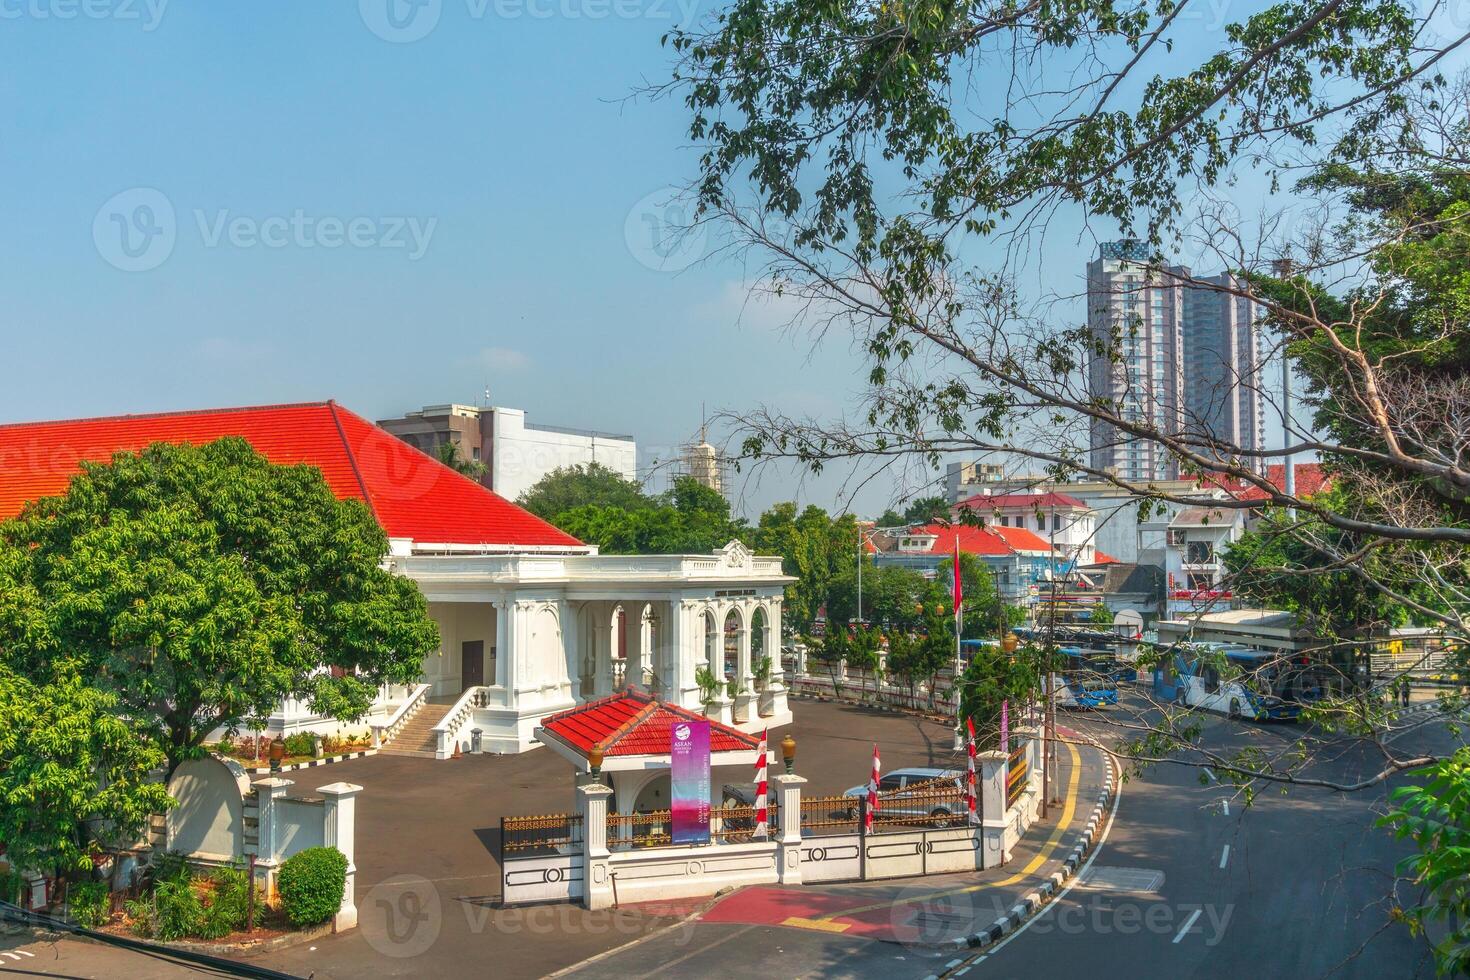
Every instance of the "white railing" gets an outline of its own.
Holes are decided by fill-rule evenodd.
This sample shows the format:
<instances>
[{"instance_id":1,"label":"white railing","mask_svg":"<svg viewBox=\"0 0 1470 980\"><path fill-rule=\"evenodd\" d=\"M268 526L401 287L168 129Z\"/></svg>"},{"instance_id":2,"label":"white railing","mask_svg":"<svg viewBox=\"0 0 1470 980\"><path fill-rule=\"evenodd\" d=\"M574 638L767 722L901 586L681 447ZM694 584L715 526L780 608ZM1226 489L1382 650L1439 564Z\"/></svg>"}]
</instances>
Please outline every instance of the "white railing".
<instances>
[{"instance_id":1,"label":"white railing","mask_svg":"<svg viewBox=\"0 0 1470 980\"><path fill-rule=\"evenodd\" d=\"M433 729L436 740L436 759L446 759L452 756L465 727L472 720L474 708L486 706L488 691L484 686L468 688L444 717Z\"/></svg>"},{"instance_id":2,"label":"white railing","mask_svg":"<svg viewBox=\"0 0 1470 980\"><path fill-rule=\"evenodd\" d=\"M407 722L423 707L432 685L425 683L413 686L407 697L383 723L372 725L374 748L379 748L397 736Z\"/></svg>"}]
</instances>

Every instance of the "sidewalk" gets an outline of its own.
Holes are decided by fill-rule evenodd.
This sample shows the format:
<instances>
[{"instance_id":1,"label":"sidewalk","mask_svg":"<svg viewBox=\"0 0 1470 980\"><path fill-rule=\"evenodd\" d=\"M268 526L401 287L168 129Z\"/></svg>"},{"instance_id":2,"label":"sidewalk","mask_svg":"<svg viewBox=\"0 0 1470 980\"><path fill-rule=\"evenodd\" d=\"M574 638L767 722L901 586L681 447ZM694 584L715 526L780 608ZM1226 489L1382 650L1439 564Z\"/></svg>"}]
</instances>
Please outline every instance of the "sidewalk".
<instances>
[{"instance_id":1,"label":"sidewalk","mask_svg":"<svg viewBox=\"0 0 1470 980\"><path fill-rule=\"evenodd\" d=\"M849 973L894 972L917 976L935 972L972 942L1008 919L1031 897L1055 887L1054 878L1070 859L1075 867L1076 848L1086 834L1108 772L1104 754L1092 745L1063 743L1059 749L1058 785L1065 791L1065 803L1054 806L1017 847L1008 866L987 871L875 882L794 887L764 886L746 888L720 900L679 927L645 938L564 972L581 976L640 976L648 974L691 976L731 975L732 957L738 957L739 973L766 972L784 976L839 972Z\"/></svg>"}]
</instances>

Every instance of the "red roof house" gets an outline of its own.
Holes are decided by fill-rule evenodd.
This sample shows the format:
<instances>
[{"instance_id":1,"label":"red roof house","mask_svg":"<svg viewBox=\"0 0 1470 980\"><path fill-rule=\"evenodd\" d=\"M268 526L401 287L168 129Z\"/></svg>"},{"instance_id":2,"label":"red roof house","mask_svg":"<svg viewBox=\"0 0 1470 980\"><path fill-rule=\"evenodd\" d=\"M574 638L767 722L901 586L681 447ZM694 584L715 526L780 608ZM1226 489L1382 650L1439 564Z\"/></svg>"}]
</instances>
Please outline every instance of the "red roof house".
<instances>
[{"instance_id":1,"label":"red roof house","mask_svg":"<svg viewBox=\"0 0 1470 980\"><path fill-rule=\"evenodd\" d=\"M670 750L670 732L673 727L684 722L710 720L699 713L656 698L638 688L629 688L543 719L537 738L583 768L593 746L601 746L605 756L604 768L610 770L646 768L648 762L661 760L666 767ZM722 764L753 763L752 753L759 747L759 737L710 719L712 757L724 753L739 753L739 759L725 759Z\"/></svg>"},{"instance_id":2,"label":"red roof house","mask_svg":"<svg viewBox=\"0 0 1470 980\"><path fill-rule=\"evenodd\" d=\"M1320 463L1295 463L1294 467L1295 493L1298 498L1311 496L1331 487L1331 479ZM1218 478L1211 481L1239 500L1248 501L1267 500L1269 495L1259 486L1244 480ZM1285 464L1274 464L1267 467L1266 480L1281 491L1285 488Z\"/></svg>"},{"instance_id":3,"label":"red roof house","mask_svg":"<svg viewBox=\"0 0 1470 980\"><path fill-rule=\"evenodd\" d=\"M979 494L960 500L953 508L957 511L964 509L981 512L1014 508L1025 508L1036 510L1089 509L1087 504L1076 498L1060 492L1049 491L1041 493Z\"/></svg>"},{"instance_id":4,"label":"red roof house","mask_svg":"<svg viewBox=\"0 0 1470 980\"><path fill-rule=\"evenodd\" d=\"M412 541L416 548L450 547L518 551L589 551L581 542L331 401L311 403L61 421L0 425L0 521L17 515L28 501L64 493L83 461L105 462L119 452L136 452L155 442L204 444L227 436L241 436L272 463L314 465L338 497L364 500L390 538Z\"/></svg>"}]
</instances>

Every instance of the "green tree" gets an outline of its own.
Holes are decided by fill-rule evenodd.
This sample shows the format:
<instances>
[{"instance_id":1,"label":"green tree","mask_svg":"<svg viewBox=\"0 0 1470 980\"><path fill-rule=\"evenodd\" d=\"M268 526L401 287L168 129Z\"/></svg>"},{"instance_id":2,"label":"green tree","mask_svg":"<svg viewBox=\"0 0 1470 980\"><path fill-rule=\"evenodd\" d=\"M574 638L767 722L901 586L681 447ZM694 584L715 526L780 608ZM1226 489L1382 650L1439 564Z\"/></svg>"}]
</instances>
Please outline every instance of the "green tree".
<instances>
[{"instance_id":1,"label":"green tree","mask_svg":"<svg viewBox=\"0 0 1470 980\"><path fill-rule=\"evenodd\" d=\"M876 521L876 526L880 528L896 528L906 526L907 522L904 515L889 507Z\"/></svg>"},{"instance_id":2,"label":"green tree","mask_svg":"<svg viewBox=\"0 0 1470 980\"><path fill-rule=\"evenodd\" d=\"M963 592L963 636L967 639L995 638L1002 633L997 628L997 622L1006 630L1024 620L1024 611L998 602L994 576L989 566L977 555L962 551L960 555L961 581ZM943 584L947 596L953 579L953 556L940 564L936 581Z\"/></svg>"},{"instance_id":3,"label":"green tree","mask_svg":"<svg viewBox=\"0 0 1470 980\"><path fill-rule=\"evenodd\" d=\"M149 732L168 755L169 771L196 753L209 732L267 716L285 698L301 698L323 715L352 720L365 715L382 683L406 683L420 676L423 656L438 645L438 633L416 584L382 567L389 546L384 533L361 500L337 500L314 467L273 465L240 438L226 438L204 446L155 444L139 453L119 453L107 464L85 463L64 496L32 502L17 518L0 525L0 657L9 668L41 686L57 682L61 669L74 669L117 700L119 710Z\"/></svg>"},{"instance_id":4,"label":"green tree","mask_svg":"<svg viewBox=\"0 0 1470 980\"><path fill-rule=\"evenodd\" d=\"M167 757L144 729L119 714L117 697L85 683L72 662L58 662L48 683L35 684L0 664L0 778L0 836L11 864L20 869L75 874L92 868L91 858L108 847L131 844L146 827L150 816L172 806L159 771Z\"/></svg>"},{"instance_id":5,"label":"green tree","mask_svg":"<svg viewBox=\"0 0 1470 980\"><path fill-rule=\"evenodd\" d=\"M655 503L636 482L629 480L602 464L592 462L553 470L524 492L517 500L518 505L555 524L559 515L585 507L614 508L629 512L653 507Z\"/></svg>"},{"instance_id":6,"label":"green tree","mask_svg":"<svg viewBox=\"0 0 1470 980\"><path fill-rule=\"evenodd\" d=\"M937 521L947 521L950 516L950 507L942 496L929 496L914 499L906 509L903 516L903 523L910 524L925 524Z\"/></svg>"}]
</instances>

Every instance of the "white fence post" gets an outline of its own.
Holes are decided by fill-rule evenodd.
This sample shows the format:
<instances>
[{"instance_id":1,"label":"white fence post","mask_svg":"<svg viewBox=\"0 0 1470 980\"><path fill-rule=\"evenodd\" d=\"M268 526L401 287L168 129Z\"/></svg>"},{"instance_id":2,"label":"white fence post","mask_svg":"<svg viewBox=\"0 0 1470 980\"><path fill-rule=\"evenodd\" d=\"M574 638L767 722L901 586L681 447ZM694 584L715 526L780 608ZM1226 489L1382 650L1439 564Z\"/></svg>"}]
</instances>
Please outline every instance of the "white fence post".
<instances>
[{"instance_id":1,"label":"white fence post","mask_svg":"<svg viewBox=\"0 0 1470 980\"><path fill-rule=\"evenodd\" d=\"M278 804L288 788L294 784L292 780L276 777L269 777L257 781L252 785L256 788L258 812L257 869L263 871L266 878L266 895L273 899L276 892L276 874L278 867L277 859L281 810Z\"/></svg>"},{"instance_id":2,"label":"white fence post","mask_svg":"<svg viewBox=\"0 0 1470 980\"><path fill-rule=\"evenodd\" d=\"M1008 824L1008 815L1006 811L1007 753L1000 751L977 752L980 770L977 774L979 800L983 815L983 867L989 868L1003 865L1011 858L1004 848L1005 831Z\"/></svg>"},{"instance_id":3,"label":"white fence post","mask_svg":"<svg viewBox=\"0 0 1470 980\"><path fill-rule=\"evenodd\" d=\"M583 848L583 873L584 903L587 908L593 910L611 907L615 899L610 873L610 852L607 846L607 830L606 821L609 803L613 795L613 789L601 783L587 783L577 788L579 807L583 820L584 843Z\"/></svg>"},{"instance_id":4,"label":"white fence post","mask_svg":"<svg viewBox=\"0 0 1470 980\"><path fill-rule=\"evenodd\" d=\"M805 778L794 775L780 774L773 778L777 788L779 828L776 834L778 862L777 868L780 883L787 885L800 885L802 881L800 864L801 852L801 786L807 782Z\"/></svg>"},{"instance_id":5,"label":"white fence post","mask_svg":"<svg viewBox=\"0 0 1470 980\"><path fill-rule=\"evenodd\" d=\"M355 902L355 797L363 790L361 786L344 782L337 782L320 788L318 792L325 797L323 839L325 846L337 848L346 858L347 864L344 893L341 905L334 919L334 931L342 931L356 927L358 920L358 912Z\"/></svg>"}]
</instances>

